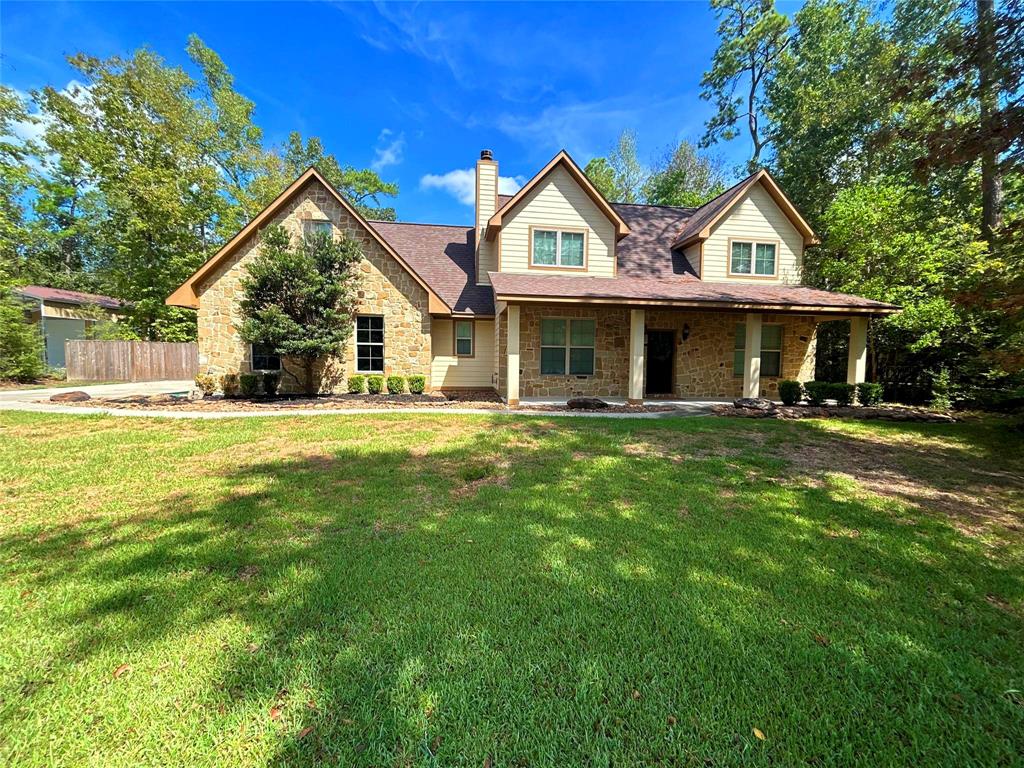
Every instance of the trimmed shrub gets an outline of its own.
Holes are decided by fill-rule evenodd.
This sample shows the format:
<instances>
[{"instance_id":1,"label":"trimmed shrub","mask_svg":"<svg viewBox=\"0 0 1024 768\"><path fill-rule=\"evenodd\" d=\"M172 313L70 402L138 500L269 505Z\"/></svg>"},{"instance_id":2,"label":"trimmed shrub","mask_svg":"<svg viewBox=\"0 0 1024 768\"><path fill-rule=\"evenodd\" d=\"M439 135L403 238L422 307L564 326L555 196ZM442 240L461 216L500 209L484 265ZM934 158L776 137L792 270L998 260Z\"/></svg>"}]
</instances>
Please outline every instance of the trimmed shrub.
<instances>
[{"instance_id":1,"label":"trimmed shrub","mask_svg":"<svg viewBox=\"0 0 1024 768\"><path fill-rule=\"evenodd\" d=\"M790 406L795 405L801 400L802 392L802 386L799 381L791 380L784 380L779 383L779 396L784 405Z\"/></svg>"},{"instance_id":2,"label":"trimmed shrub","mask_svg":"<svg viewBox=\"0 0 1024 768\"><path fill-rule=\"evenodd\" d=\"M241 394L246 397L253 397L259 392L259 376L254 373L243 373L239 378Z\"/></svg>"},{"instance_id":3,"label":"trimmed shrub","mask_svg":"<svg viewBox=\"0 0 1024 768\"><path fill-rule=\"evenodd\" d=\"M366 376L362 375L352 375L347 380L347 391L352 394L362 394L365 390L366 380Z\"/></svg>"},{"instance_id":4,"label":"trimmed shrub","mask_svg":"<svg viewBox=\"0 0 1024 768\"><path fill-rule=\"evenodd\" d=\"M426 383L426 376L422 375L412 375L408 377L408 385L410 393L415 394L421 394L424 392Z\"/></svg>"},{"instance_id":5,"label":"trimmed shrub","mask_svg":"<svg viewBox=\"0 0 1024 768\"><path fill-rule=\"evenodd\" d=\"M239 373L228 373L221 376L220 383L222 391L225 397L235 397L238 395L240 384Z\"/></svg>"},{"instance_id":6,"label":"trimmed shrub","mask_svg":"<svg viewBox=\"0 0 1024 768\"><path fill-rule=\"evenodd\" d=\"M216 391L218 382L215 376L208 374L200 374L195 377L195 386L206 396L212 396Z\"/></svg>"},{"instance_id":7,"label":"trimmed shrub","mask_svg":"<svg viewBox=\"0 0 1024 768\"><path fill-rule=\"evenodd\" d=\"M384 377L380 375L371 375L367 377L367 389L370 394L380 394L384 387Z\"/></svg>"},{"instance_id":8,"label":"trimmed shrub","mask_svg":"<svg viewBox=\"0 0 1024 768\"><path fill-rule=\"evenodd\" d=\"M265 394L272 397L276 395L277 393L280 381L280 373L276 371L268 371L263 373L262 381Z\"/></svg>"},{"instance_id":9,"label":"trimmed shrub","mask_svg":"<svg viewBox=\"0 0 1024 768\"><path fill-rule=\"evenodd\" d=\"M853 402L854 396L856 389L854 385L846 383L837 382L830 384L830 395L833 400L834 398L839 406L850 406Z\"/></svg>"},{"instance_id":10,"label":"trimmed shrub","mask_svg":"<svg viewBox=\"0 0 1024 768\"><path fill-rule=\"evenodd\" d=\"M387 382L387 390L389 394L402 394L405 390L405 378L401 376L393 375L387 377L386 384Z\"/></svg>"},{"instance_id":11,"label":"trimmed shrub","mask_svg":"<svg viewBox=\"0 0 1024 768\"><path fill-rule=\"evenodd\" d=\"M874 382L865 382L857 384L857 398L860 405L865 406L875 406L882 402L883 396L883 388L882 384Z\"/></svg>"},{"instance_id":12,"label":"trimmed shrub","mask_svg":"<svg viewBox=\"0 0 1024 768\"><path fill-rule=\"evenodd\" d=\"M830 384L826 382L811 381L804 383L803 387L808 399L809 403L814 406L820 406L832 395Z\"/></svg>"}]
</instances>

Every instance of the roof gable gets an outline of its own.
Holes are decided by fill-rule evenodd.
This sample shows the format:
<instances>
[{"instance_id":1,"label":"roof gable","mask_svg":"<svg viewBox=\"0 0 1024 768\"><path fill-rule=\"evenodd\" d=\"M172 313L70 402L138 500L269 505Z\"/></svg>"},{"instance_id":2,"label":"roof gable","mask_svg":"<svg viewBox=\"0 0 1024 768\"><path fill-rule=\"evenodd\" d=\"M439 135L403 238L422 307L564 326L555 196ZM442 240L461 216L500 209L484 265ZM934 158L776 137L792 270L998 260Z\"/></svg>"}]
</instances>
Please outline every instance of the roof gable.
<instances>
[{"instance_id":1,"label":"roof gable","mask_svg":"<svg viewBox=\"0 0 1024 768\"><path fill-rule=\"evenodd\" d=\"M166 299L165 304L190 308L199 308L197 286L266 224L311 182L318 182L334 197L344 210L361 224L370 237L382 247L386 253L397 261L427 293L429 298L429 311L433 313L448 314L451 310L408 263L314 167L310 167L207 261Z\"/></svg>"},{"instance_id":2,"label":"roof gable","mask_svg":"<svg viewBox=\"0 0 1024 768\"><path fill-rule=\"evenodd\" d=\"M715 225L722 221L752 187L759 184L765 189L779 208L803 237L804 245L814 245L820 242L814 232L771 176L765 169L761 169L738 183L704 205L694 211L673 242L673 248L682 248L693 243L707 239Z\"/></svg>"},{"instance_id":3,"label":"roof gable","mask_svg":"<svg viewBox=\"0 0 1024 768\"><path fill-rule=\"evenodd\" d=\"M503 224L504 219L536 188L552 174L556 168L563 167L574 181L591 199L597 207L615 226L617 241L629 234L630 230L625 221L586 176L565 150L562 150L514 195L507 199L504 204L489 218L485 238L492 241Z\"/></svg>"}]
</instances>

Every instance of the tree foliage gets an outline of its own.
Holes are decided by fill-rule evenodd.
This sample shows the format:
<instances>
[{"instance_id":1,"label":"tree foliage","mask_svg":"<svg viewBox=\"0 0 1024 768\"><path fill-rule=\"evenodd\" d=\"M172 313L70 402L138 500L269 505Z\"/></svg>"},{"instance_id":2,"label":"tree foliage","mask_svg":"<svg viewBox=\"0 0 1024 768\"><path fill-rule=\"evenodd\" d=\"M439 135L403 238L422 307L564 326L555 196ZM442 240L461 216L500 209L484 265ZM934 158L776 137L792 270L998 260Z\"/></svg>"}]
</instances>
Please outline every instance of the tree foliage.
<instances>
[{"instance_id":1,"label":"tree foliage","mask_svg":"<svg viewBox=\"0 0 1024 768\"><path fill-rule=\"evenodd\" d=\"M241 282L245 297L240 304L243 322L239 329L242 338L249 343L267 345L283 356L299 359L305 373L303 385L308 395L316 394L315 366L319 359L341 353L352 332L358 281L356 266L363 256L358 242L346 236L338 241L323 233L308 235L294 244L285 228L278 226L269 228L262 235L258 251Z\"/></svg>"},{"instance_id":2,"label":"tree foliage","mask_svg":"<svg viewBox=\"0 0 1024 768\"><path fill-rule=\"evenodd\" d=\"M109 294L132 301L128 324L144 338L178 341L195 338L194 312L166 306L164 300L177 286L308 167L314 165L366 216L395 219L395 210L384 203L399 190L372 171L342 165L316 138L292 134L283 147L266 148L255 118L255 104L236 90L232 76L221 58L194 35L187 44L188 67L172 66L146 47L126 57L97 58L81 52L69 58L77 83L67 88L46 87L33 94L30 106L9 89L0 90L0 252L11 275L24 281ZM13 125L34 123L43 133L31 143L14 138Z\"/></svg>"},{"instance_id":3,"label":"tree foliage","mask_svg":"<svg viewBox=\"0 0 1024 768\"><path fill-rule=\"evenodd\" d=\"M684 140L674 147L667 149L650 164L646 165L639 160L635 134L631 131L623 131L616 145L607 157L595 157L588 162L584 170L590 180L608 200L615 202L697 207L724 191L724 175L720 161L715 158L701 155L691 142Z\"/></svg>"}]
</instances>

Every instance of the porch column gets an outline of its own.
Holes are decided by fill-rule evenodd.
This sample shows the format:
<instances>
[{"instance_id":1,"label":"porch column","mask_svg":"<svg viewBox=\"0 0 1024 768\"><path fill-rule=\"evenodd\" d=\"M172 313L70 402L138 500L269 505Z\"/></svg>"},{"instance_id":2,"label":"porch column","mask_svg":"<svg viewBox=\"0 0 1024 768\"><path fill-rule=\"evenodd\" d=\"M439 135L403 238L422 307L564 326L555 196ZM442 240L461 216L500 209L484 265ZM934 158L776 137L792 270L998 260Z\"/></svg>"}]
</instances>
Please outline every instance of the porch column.
<instances>
[{"instance_id":1,"label":"porch column","mask_svg":"<svg viewBox=\"0 0 1024 768\"><path fill-rule=\"evenodd\" d=\"M762 316L758 313L747 313L745 321L745 342L743 394L744 398L755 398L759 397Z\"/></svg>"},{"instance_id":2,"label":"porch column","mask_svg":"<svg viewBox=\"0 0 1024 768\"><path fill-rule=\"evenodd\" d=\"M868 319L864 317L851 317L850 325L847 384L856 384L864 382L866 378L867 348L867 337Z\"/></svg>"},{"instance_id":3,"label":"porch column","mask_svg":"<svg viewBox=\"0 0 1024 768\"><path fill-rule=\"evenodd\" d=\"M508 305L507 310L507 400L508 406L519 406L520 342L520 307L516 305Z\"/></svg>"},{"instance_id":4,"label":"porch column","mask_svg":"<svg viewBox=\"0 0 1024 768\"><path fill-rule=\"evenodd\" d=\"M628 403L632 405L639 405L643 403L645 359L644 341L645 331L645 311L633 309L630 313L630 330L629 345L630 355Z\"/></svg>"}]
</instances>

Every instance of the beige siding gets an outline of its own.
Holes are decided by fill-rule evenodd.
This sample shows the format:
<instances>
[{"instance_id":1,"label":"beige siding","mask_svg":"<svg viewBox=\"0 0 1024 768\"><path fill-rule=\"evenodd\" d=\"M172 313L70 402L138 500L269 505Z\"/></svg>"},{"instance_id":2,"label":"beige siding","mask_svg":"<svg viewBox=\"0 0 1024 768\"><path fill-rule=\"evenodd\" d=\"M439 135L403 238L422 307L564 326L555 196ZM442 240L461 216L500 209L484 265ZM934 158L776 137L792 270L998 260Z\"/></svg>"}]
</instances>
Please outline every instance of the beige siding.
<instances>
[{"instance_id":1,"label":"beige siding","mask_svg":"<svg viewBox=\"0 0 1024 768\"><path fill-rule=\"evenodd\" d=\"M477 263L478 267L477 284L489 284L488 271L497 271L496 256L496 242L484 240L483 233L491 216L495 213L497 204L498 166L495 162L479 161L477 165L476 213L477 221Z\"/></svg>"},{"instance_id":2,"label":"beige siding","mask_svg":"<svg viewBox=\"0 0 1024 768\"><path fill-rule=\"evenodd\" d=\"M431 347L433 351L431 374L431 384L433 389L458 388L489 388L494 386L493 377L495 369L495 338L494 321L475 320L474 337L474 357L458 357L454 354L453 331L453 321L436 319L432 323L432 336Z\"/></svg>"},{"instance_id":3,"label":"beige siding","mask_svg":"<svg viewBox=\"0 0 1024 768\"><path fill-rule=\"evenodd\" d=\"M768 282L799 283L801 278L803 243L802 236L762 186L757 183L712 231L704 246L702 279L708 281L720 281L762 283ZM732 277L728 275L729 239L762 242L777 242L777 278Z\"/></svg>"},{"instance_id":4,"label":"beige siding","mask_svg":"<svg viewBox=\"0 0 1024 768\"><path fill-rule=\"evenodd\" d=\"M587 229L586 248L587 271L577 269L543 269L545 273L585 274L608 277L614 277L615 227L563 167L558 167L519 204L513 214L505 219L498 239L500 268L501 272L523 272L532 271L529 267L530 227L557 229Z\"/></svg>"}]
</instances>

